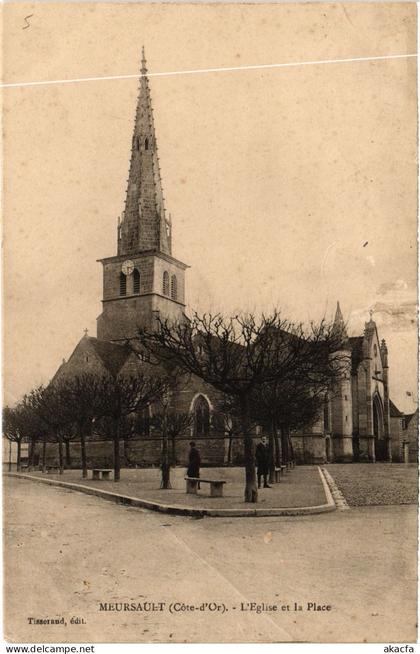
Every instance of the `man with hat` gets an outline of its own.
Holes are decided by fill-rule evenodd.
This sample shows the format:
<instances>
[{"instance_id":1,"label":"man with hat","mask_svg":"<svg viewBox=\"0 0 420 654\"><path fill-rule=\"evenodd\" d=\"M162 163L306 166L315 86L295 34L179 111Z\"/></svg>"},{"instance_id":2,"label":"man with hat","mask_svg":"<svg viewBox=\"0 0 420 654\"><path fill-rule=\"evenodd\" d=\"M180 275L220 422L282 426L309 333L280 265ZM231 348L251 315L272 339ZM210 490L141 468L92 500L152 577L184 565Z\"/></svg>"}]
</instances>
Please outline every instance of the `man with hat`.
<instances>
[{"instance_id":1,"label":"man with hat","mask_svg":"<svg viewBox=\"0 0 420 654\"><path fill-rule=\"evenodd\" d=\"M271 488L267 481L267 476L269 472L270 453L266 437L262 435L261 439L256 448L255 457L257 468L258 489L261 487L261 477L263 477L264 483L264 488Z\"/></svg>"}]
</instances>

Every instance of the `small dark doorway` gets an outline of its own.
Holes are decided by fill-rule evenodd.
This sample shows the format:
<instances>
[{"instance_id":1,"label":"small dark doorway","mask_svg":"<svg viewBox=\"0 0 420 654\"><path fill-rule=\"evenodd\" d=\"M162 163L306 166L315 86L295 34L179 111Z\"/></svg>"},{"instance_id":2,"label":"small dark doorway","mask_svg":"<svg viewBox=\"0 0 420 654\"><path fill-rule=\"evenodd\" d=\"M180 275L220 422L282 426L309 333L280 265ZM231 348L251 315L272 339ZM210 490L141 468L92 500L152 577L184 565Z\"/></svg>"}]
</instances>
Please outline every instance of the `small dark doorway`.
<instances>
[{"instance_id":1,"label":"small dark doorway","mask_svg":"<svg viewBox=\"0 0 420 654\"><path fill-rule=\"evenodd\" d=\"M353 437L353 458L354 462L358 462L360 458L360 441L358 436L354 436L356 437Z\"/></svg>"}]
</instances>

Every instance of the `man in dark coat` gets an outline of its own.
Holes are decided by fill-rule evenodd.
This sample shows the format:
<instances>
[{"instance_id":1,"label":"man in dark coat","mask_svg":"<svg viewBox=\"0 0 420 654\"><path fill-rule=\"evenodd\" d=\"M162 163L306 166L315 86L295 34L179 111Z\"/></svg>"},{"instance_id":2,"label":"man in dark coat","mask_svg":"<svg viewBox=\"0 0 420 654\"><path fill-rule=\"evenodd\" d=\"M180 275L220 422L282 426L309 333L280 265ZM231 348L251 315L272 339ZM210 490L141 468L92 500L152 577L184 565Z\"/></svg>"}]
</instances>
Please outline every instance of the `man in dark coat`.
<instances>
[{"instance_id":1,"label":"man in dark coat","mask_svg":"<svg viewBox=\"0 0 420 654\"><path fill-rule=\"evenodd\" d=\"M258 488L262 487L261 486L261 476L264 480L264 488L271 488L267 481L267 477L269 470L270 453L266 438L263 436L260 443L256 446L255 456L257 468Z\"/></svg>"},{"instance_id":2,"label":"man in dark coat","mask_svg":"<svg viewBox=\"0 0 420 654\"><path fill-rule=\"evenodd\" d=\"M198 478L200 475L200 469L201 461L200 454L198 450L195 445L195 442L190 442L189 463L187 471L187 477Z\"/></svg>"}]
</instances>

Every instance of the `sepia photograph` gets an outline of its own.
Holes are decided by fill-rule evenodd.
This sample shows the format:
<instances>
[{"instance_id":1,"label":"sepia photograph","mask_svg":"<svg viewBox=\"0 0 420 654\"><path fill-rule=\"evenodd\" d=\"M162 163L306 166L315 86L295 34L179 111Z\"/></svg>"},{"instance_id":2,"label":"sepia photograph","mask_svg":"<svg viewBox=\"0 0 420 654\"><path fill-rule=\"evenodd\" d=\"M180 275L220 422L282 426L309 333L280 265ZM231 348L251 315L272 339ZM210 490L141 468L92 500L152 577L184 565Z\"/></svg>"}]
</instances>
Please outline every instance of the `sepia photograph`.
<instances>
[{"instance_id":1,"label":"sepia photograph","mask_svg":"<svg viewBox=\"0 0 420 654\"><path fill-rule=\"evenodd\" d=\"M269 3L15 2L3 4L3 517L3 638L6 643L82 643L79 652L96 643L416 643L418 604L418 339L417 234L418 194L417 7L415 2Z\"/></svg>"}]
</instances>

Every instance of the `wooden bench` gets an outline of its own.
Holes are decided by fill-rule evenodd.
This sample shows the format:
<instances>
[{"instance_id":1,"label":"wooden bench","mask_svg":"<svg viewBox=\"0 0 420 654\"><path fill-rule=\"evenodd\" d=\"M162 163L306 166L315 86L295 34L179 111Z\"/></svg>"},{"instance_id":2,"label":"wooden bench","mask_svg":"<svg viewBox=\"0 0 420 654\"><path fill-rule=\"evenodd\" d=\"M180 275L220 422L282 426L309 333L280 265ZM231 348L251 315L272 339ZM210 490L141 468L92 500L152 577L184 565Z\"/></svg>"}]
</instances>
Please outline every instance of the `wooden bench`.
<instances>
[{"instance_id":1,"label":"wooden bench","mask_svg":"<svg viewBox=\"0 0 420 654\"><path fill-rule=\"evenodd\" d=\"M276 483L280 482L281 476L285 471L287 467L286 465L280 465L279 467L275 467L275 479Z\"/></svg>"},{"instance_id":2,"label":"wooden bench","mask_svg":"<svg viewBox=\"0 0 420 654\"><path fill-rule=\"evenodd\" d=\"M201 478L197 478L185 477L186 483L186 494L197 494L198 483L210 483L210 497L223 497L223 485L227 482L219 480L212 480Z\"/></svg>"},{"instance_id":3,"label":"wooden bench","mask_svg":"<svg viewBox=\"0 0 420 654\"><path fill-rule=\"evenodd\" d=\"M113 472L112 469L93 469L92 472L92 479L95 480L105 479L109 479L110 477L111 472Z\"/></svg>"}]
</instances>

